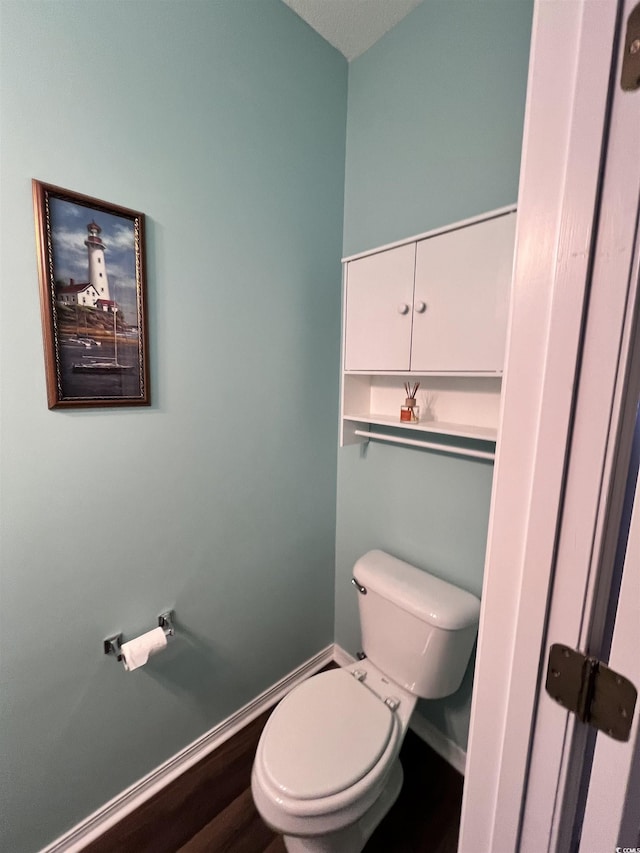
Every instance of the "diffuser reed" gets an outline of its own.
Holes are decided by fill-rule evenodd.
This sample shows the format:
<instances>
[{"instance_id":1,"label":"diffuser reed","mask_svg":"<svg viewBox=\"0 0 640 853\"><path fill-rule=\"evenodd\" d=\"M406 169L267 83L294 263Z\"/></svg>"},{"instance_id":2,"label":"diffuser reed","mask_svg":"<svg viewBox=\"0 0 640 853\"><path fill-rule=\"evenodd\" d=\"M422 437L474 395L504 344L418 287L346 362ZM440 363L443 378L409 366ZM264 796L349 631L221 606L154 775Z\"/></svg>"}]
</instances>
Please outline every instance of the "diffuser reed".
<instances>
[{"instance_id":1,"label":"diffuser reed","mask_svg":"<svg viewBox=\"0 0 640 853\"><path fill-rule=\"evenodd\" d=\"M412 385L408 382L404 382L404 386L406 397L405 402L400 411L400 421L415 423L419 422L419 418L420 412L419 407L416 402L416 395L420 385L419 381Z\"/></svg>"}]
</instances>

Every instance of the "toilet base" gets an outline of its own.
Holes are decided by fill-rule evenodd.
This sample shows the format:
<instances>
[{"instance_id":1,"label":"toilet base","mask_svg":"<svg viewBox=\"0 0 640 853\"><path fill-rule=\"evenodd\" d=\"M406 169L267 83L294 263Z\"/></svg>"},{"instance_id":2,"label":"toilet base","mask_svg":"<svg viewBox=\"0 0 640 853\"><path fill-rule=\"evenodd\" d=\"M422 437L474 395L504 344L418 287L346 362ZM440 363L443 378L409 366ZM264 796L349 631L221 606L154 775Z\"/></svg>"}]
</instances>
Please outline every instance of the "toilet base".
<instances>
[{"instance_id":1,"label":"toilet base","mask_svg":"<svg viewBox=\"0 0 640 853\"><path fill-rule=\"evenodd\" d=\"M396 800L400 792L403 781L403 773L400 761L396 759L390 771L388 780L380 796L357 822L333 833L314 837L283 836L284 842L288 853L361 853L367 841Z\"/></svg>"}]
</instances>

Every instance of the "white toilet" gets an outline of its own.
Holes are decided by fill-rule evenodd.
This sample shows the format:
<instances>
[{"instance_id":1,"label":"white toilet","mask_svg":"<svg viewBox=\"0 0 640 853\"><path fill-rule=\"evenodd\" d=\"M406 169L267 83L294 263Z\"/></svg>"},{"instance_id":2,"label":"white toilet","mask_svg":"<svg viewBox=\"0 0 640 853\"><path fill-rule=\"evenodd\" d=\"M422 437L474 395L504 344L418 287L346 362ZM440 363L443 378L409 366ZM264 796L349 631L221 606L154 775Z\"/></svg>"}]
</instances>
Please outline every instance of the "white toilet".
<instances>
[{"instance_id":1,"label":"white toilet","mask_svg":"<svg viewBox=\"0 0 640 853\"><path fill-rule=\"evenodd\" d=\"M436 699L451 694L459 688L477 635L480 603L475 596L376 549L356 561L353 582L359 591L359 610L365 659L349 666L320 673L293 689L279 704L267 722L258 745L252 773L252 792L256 807L267 824L283 836L288 853L360 853L367 840L396 799L402 785L402 771L398 755L417 697Z\"/></svg>"}]
</instances>

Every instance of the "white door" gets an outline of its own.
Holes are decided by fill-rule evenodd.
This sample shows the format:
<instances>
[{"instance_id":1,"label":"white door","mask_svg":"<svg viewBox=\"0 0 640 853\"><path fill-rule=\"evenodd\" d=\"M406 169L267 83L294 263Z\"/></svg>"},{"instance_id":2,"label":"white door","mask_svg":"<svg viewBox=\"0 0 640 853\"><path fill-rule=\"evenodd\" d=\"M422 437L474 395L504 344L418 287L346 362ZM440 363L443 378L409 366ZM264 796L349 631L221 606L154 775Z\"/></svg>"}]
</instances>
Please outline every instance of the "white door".
<instances>
[{"instance_id":1,"label":"white door","mask_svg":"<svg viewBox=\"0 0 640 853\"><path fill-rule=\"evenodd\" d=\"M570 446L556 546L550 600L529 765L528 786L521 823L520 850L540 853L541 828L548 829L546 851L574 849L580 838L585 787L588 783L594 741L600 748L607 735L597 734L553 702L544 690L545 661L549 647L556 642L571 646L608 662L607 610L621 542L620 534L640 388L640 331L638 317L640 162L640 91L626 92L619 87L626 21L633 6L629 1L622 10L623 32L615 53L610 124L606 139L604 175L593 254L593 268L589 280ZM614 833L614 808L600 813L600 830ZM640 602L633 601L636 617L633 646L640 649ZM602 848L583 846L584 853L596 853ZM635 556L635 571L640 560L640 551ZM607 744L605 751L617 749Z\"/></svg>"},{"instance_id":2,"label":"white door","mask_svg":"<svg viewBox=\"0 0 640 853\"><path fill-rule=\"evenodd\" d=\"M408 371L410 366L411 329L413 314L413 297L415 262L415 244L409 244L351 261L347 265L345 317L345 371Z\"/></svg>"},{"instance_id":3,"label":"white door","mask_svg":"<svg viewBox=\"0 0 640 853\"><path fill-rule=\"evenodd\" d=\"M560 851L576 849L594 736L550 698L544 690L548 647L557 641L597 656L604 638L601 602L608 598L639 391L637 333L638 268L637 231L640 190L640 92L621 92L619 85L623 40L615 38L619 22L627 19L633 3L611 0L556 3L536 0L525 126L510 337L505 372L503 408L494 483L459 850L464 853L480 849L497 853ZM598 818L615 834L615 809ZM587 809L584 830L592 815Z\"/></svg>"},{"instance_id":4,"label":"white door","mask_svg":"<svg viewBox=\"0 0 640 853\"><path fill-rule=\"evenodd\" d=\"M640 712L636 709L629 740L625 742L597 735L583 823L580 835L580 853L604 850L613 851L617 848L640 848ZM630 679L636 687L640 686L640 623L639 619L640 601L640 480L636 480L636 487L627 542L623 560L623 570L609 660L610 667ZM640 423L639 419L636 438L640 449Z\"/></svg>"},{"instance_id":5,"label":"white door","mask_svg":"<svg viewBox=\"0 0 640 853\"><path fill-rule=\"evenodd\" d=\"M512 213L419 241L417 245L411 371L464 372L489 372L502 373L512 270L516 214Z\"/></svg>"}]
</instances>

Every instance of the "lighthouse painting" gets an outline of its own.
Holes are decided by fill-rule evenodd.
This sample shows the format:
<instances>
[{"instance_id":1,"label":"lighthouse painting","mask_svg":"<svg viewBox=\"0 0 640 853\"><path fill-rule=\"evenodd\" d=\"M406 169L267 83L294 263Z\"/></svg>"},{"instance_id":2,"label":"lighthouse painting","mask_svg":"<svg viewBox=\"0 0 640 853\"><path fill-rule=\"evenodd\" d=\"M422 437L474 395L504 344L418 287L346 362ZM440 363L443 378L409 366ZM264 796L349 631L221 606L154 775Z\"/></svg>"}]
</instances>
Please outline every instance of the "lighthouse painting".
<instances>
[{"instance_id":1,"label":"lighthouse painting","mask_svg":"<svg viewBox=\"0 0 640 853\"><path fill-rule=\"evenodd\" d=\"M91 406L148 405L150 401L147 350L147 335L145 306L146 286L144 270L144 214L33 180L33 187L48 404L49 408Z\"/></svg>"}]
</instances>

